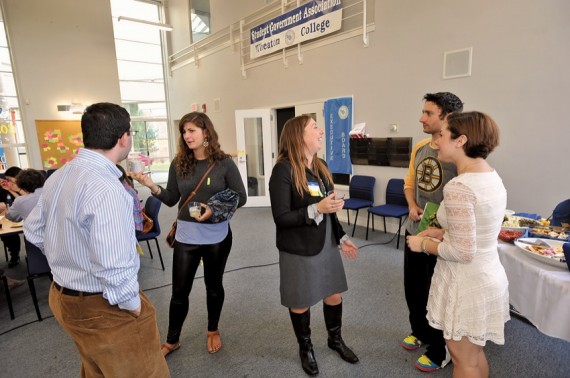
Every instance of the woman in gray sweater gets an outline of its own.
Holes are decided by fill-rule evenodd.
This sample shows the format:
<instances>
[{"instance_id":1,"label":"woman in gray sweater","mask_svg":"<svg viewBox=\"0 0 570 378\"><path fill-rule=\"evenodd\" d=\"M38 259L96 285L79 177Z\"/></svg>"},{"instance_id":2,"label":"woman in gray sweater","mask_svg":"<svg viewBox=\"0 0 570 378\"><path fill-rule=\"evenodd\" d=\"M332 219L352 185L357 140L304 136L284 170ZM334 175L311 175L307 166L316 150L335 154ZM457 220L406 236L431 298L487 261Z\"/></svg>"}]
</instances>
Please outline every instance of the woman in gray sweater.
<instances>
[{"instance_id":1,"label":"woman in gray sweater","mask_svg":"<svg viewBox=\"0 0 570 378\"><path fill-rule=\"evenodd\" d=\"M232 236L229 221L236 208L244 205L247 199L244 185L237 167L230 156L221 150L217 134L211 121L205 113L194 112L184 115L179 123L180 138L178 152L171 164L166 188L156 185L150 177L142 172L130 172L131 177L149 188L152 194L168 206L173 206L178 203L179 209L194 190L210 166L214 165L191 201L201 203L202 211L200 216L192 219L187 205L179 211L173 257L172 289L167 340L162 346L162 351L165 356L179 348L181 330L189 308L189 296L198 266L202 259L204 267L204 280L206 285L208 318L207 349L209 353L216 353L222 347L218 324L224 300L223 274L232 244Z\"/></svg>"}]
</instances>

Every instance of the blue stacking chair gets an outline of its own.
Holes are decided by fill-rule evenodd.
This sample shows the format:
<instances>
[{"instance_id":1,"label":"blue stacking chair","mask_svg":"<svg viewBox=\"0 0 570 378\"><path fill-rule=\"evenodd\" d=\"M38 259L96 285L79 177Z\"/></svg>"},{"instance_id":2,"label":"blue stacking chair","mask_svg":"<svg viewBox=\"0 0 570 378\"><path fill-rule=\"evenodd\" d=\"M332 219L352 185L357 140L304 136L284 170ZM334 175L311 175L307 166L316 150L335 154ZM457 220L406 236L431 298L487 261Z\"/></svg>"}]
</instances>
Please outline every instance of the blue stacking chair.
<instances>
[{"instance_id":1,"label":"blue stacking chair","mask_svg":"<svg viewBox=\"0 0 570 378\"><path fill-rule=\"evenodd\" d=\"M372 217L372 231L374 231L374 216L379 216L383 217L384 225L384 232L386 232L386 217L398 218L399 224L397 236L397 248L399 248L400 233L402 225L409 213L408 207L404 192L404 179L390 179L387 186L386 195L386 204L372 207L368 209L368 215L366 233L366 240L368 240L368 232L371 215Z\"/></svg>"},{"instance_id":2,"label":"blue stacking chair","mask_svg":"<svg viewBox=\"0 0 570 378\"><path fill-rule=\"evenodd\" d=\"M148 216L153 220L153 228L147 234L142 234L137 231L136 237L139 242L146 241L151 260L153 257L151 248L149 240L155 240L162 268L162 270L166 270L165 269L162 256L159 244L157 239L161 232L159 221L158 217L161 205L161 201L154 197L152 196L147 198L145 205L145 211Z\"/></svg>"},{"instance_id":3,"label":"blue stacking chair","mask_svg":"<svg viewBox=\"0 0 570 378\"><path fill-rule=\"evenodd\" d=\"M374 202L374 189L376 178L371 176L355 175L351 179L349 185L349 198L345 199L343 209L347 210L348 225L350 223L349 210L355 210L356 212L352 233L352 236L354 236L355 229L357 222L358 213L360 209L372 206Z\"/></svg>"},{"instance_id":4,"label":"blue stacking chair","mask_svg":"<svg viewBox=\"0 0 570 378\"><path fill-rule=\"evenodd\" d=\"M26 253L26 258L28 274L27 279L28 284L32 297L33 302L39 322L42 321L42 317L39 308L37 296L34 281L37 278L48 276L53 282L53 277L46 257L38 247L28 241L24 238Z\"/></svg>"}]
</instances>

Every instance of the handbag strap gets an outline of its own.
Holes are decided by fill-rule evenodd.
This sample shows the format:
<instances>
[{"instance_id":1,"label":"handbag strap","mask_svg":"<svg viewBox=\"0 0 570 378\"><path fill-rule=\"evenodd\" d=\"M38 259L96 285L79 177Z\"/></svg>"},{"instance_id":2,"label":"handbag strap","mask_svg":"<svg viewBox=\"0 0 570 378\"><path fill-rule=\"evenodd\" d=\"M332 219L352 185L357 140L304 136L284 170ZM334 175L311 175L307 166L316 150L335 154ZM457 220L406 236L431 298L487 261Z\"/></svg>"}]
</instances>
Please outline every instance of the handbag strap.
<instances>
[{"instance_id":1,"label":"handbag strap","mask_svg":"<svg viewBox=\"0 0 570 378\"><path fill-rule=\"evenodd\" d=\"M208 168L199 182L195 188L188 197L180 208L177 217L177 220L181 212L190 201L196 194L198 190L206 178L213 168L217 162L213 162Z\"/></svg>"}]
</instances>

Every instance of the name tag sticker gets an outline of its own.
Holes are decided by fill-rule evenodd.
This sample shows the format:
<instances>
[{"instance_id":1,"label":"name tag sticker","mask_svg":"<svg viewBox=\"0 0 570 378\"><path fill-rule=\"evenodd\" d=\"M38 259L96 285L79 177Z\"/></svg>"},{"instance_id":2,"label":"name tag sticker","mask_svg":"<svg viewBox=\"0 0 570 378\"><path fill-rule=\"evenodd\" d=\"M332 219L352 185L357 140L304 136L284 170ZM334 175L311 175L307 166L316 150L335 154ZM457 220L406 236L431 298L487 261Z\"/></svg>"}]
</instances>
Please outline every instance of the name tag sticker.
<instances>
[{"instance_id":1,"label":"name tag sticker","mask_svg":"<svg viewBox=\"0 0 570 378\"><path fill-rule=\"evenodd\" d=\"M322 195L319 185L317 182L308 182L308 186L310 195L314 197L321 197Z\"/></svg>"}]
</instances>

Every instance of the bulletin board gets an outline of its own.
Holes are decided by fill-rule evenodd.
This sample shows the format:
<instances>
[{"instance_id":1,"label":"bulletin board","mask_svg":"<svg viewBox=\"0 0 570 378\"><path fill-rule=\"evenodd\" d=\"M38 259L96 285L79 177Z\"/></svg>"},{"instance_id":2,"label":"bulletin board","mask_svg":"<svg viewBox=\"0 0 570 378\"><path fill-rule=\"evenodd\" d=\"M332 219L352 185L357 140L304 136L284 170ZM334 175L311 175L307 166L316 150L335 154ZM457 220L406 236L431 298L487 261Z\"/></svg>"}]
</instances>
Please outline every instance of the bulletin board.
<instances>
[{"instance_id":1,"label":"bulletin board","mask_svg":"<svg viewBox=\"0 0 570 378\"><path fill-rule=\"evenodd\" d=\"M78 153L80 148L83 147L83 136L81 130L81 124L79 120L36 120L36 126L42 164L43 169L57 169L73 159Z\"/></svg>"}]
</instances>

